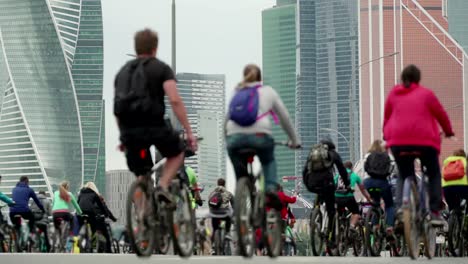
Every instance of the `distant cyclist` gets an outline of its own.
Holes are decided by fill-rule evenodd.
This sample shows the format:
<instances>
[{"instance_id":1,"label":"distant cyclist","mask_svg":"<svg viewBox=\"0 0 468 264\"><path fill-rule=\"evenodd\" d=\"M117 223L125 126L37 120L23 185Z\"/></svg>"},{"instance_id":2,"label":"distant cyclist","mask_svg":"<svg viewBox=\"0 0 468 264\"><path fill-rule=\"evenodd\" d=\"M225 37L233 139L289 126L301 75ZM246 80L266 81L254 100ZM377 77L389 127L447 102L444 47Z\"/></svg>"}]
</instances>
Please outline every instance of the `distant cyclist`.
<instances>
[{"instance_id":1,"label":"distant cyclist","mask_svg":"<svg viewBox=\"0 0 468 264\"><path fill-rule=\"evenodd\" d=\"M382 199L385 205L387 233L389 236L393 234L393 228L395 216L394 202L393 199L392 187L388 179L391 174L392 169L391 164L391 159L381 140L376 140L372 145L366 156L366 161L364 164L364 169L369 176L369 177L364 180L364 184L367 190L371 192L372 198L374 202L380 204L380 200Z\"/></svg>"},{"instance_id":2,"label":"distant cyclist","mask_svg":"<svg viewBox=\"0 0 468 264\"><path fill-rule=\"evenodd\" d=\"M153 167L153 163L149 149L153 144L167 160L162 175L159 181L158 195L167 201L171 201L171 196L168 190L173 178L183 163L184 157L184 145L178 133L174 131L171 125L164 119L165 107L164 99L166 95L172 109L185 131L189 146L194 152L197 148L197 142L187 118L187 113L183 102L178 92L174 73L168 65L156 58L158 43L158 34L150 29L146 29L135 33L135 50L137 54L137 58L129 62L120 70L115 79L114 111L120 131L120 138L122 146L126 153L128 167L140 180L144 180Z\"/></svg>"},{"instance_id":3,"label":"distant cyclist","mask_svg":"<svg viewBox=\"0 0 468 264\"><path fill-rule=\"evenodd\" d=\"M48 233L49 217L52 216L52 204L50 200L46 195L45 191L40 191L38 195L37 196L41 203L42 203L45 210L45 213L41 211L37 204L33 203L30 204L31 211L33 212L36 221L36 225L40 231L41 230L44 233L45 237L48 238ZM46 239L45 240L45 244L47 252L49 252L51 248L49 239Z\"/></svg>"},{"instance_id":4,"label":"distant cyclist","mask_svg":"<svg viewBox=\"0 0 468 264\"><path fill-rule=\"evenodd\" d=\"M444 221L440 213L442 201L441 173L439 162L439 155L441 147L441 141L439 124L442 128L446 137L453 137L454 133L447 113L435 95L434 92L419 84L421 79L421 71L414 65L409 65L403 71L401 77L402 83L394 87L388 96L385 105L383 131L387 146L391 148L393 154L399 170L400 176L403 180L407 177L415 174L414 162L415 158L420 158L423 167L425 167L429 182L428 186L431 215L431 223L434 225L443 225ZM401 195L397 200L397 204L401 206Z\"/></svg>"},{"instance_id":5,"label":"distant cyclist","mask_svg":"<svg viewBox=\"0 0 468 264\"><path fill-rule=\"evenodd\" d=\"M35 234L35 219L33 214L29 206L29 201L31 198L35 202L42 212L45 212L43 205L37 197L33 189L29 187L29 180L27 176L22 176L16 186L12 191L12 198L15 203L10 209L10 218L13 222L14 217L18 215L24 219L29 220L29 226L30 234L33 235ZM33 238L32 241L36 241ZM16 225L19 223L14 223ZM15 227L19 228L19 226Z\"/></svg>"},{"instance_id":6,"label":"distant cyclist","mask_svg":"<svg viewBox=\"0 0 468 264\"><path fill-rule=\"evenodd\" d=\"M352 215L350 221L350 232L356 232L355 228L358 221L360 217L360 213L359 206L354 196L354 193L349 191L346 187L341 178L339 174L334 177L334 182L337 187L335 194L336 204L340 207L345 207L350 211ZM344 163L344 167L345 167L349 176L350 186L351 190L358 188L367 200L371 202L371 197L365 189L361 179L353 170L353 165L351 161L347 161Z\"/></svg>"},{"instance_id":7,"label":"distant cyclist","mask_svg":"<svg viewBox=\"0 0 468 264\"><path fill-rule=\"evenodd\" d=\"M277 167L274 152L275 143L272 134L272 127L268 115L278 116L283 129L288 135L291 148L296 148L300 146L300 142L295 131L287 110L278 94L273 88L262 83L262 77L260 68L255 65L247 65L244 69L243 75L244 79L235 90L235 94L230 104L230 108L227 119L226 131L227 135L227 147L228 153L233 165L237 179L247 175L247 157L241 153L243 149L254 149L262 165L265 181L265 188L267 196L275 207L282 207L275 192L277 181ZM256 98L255 94L258 94L258 104L242 111L243 105L244 107L257 100L252 101L251 95Z\"/></svg>"},{"instance_id":8,"label":"distant cyclist","mask_svg":"<svg viewBox=\"0 0 468 264\"><path fill-rule=\"evenodd\" d=\"M0 192L0 201L1 201L5 203L9 206L13 206L14 205L14 201L9 197L4 194L5 193ZM1 211L0 212L0 223L4 220ZM0 182L1 184L1 180L2 178L0 174L0 176Z\"/></svg>"},{"instance_id":9,"label":"distant cyclist","mask_svg":"<svg viewBox=\"0 0 468 264\"><path fill-rule=\"evenodd\" d=\"M232 220L231 221L233 210L232 208L234 204L234 198L233 194L226 189L226 181L220 177L217 182L217 186L210 194L208 200L209 210L212 217L212 225L213 229L212 236L212 243L214 246L214 238L215 232L219 229L221 221L224 220L225 222L225 226L226 234L229 234L230 232Z\"/></svg>"},{"instance_id":10,"label":"distant cyclist","mask_svg":"<svg viewBox=\"0 0 468 264\"><path fill-rule=\"evenodd\" d=\"M462 199L465 199L468 203L468 188L467 165L467 160L465 151L462 149L454 151L453 155L444 160L443 167L443 176L442 183L444 195L445 199L450 211L459 209Z\"/></svg>"},{"instance_id":11,"label":"distant cyclist","mask_svg":"<svg viewBox=\"0 0 468 264\"><path fill-rule=\"evenodd\" d=\"M72 213L75 209L78 215L82 214L82 211L76 200L75 196L70 191L70 186L69 182L65 181L59 185L59 190L54 192L54 196L52 210L53 219L55 228L58 228L60 224L60 220L67 221L70 225L70 231L72 231L74 226L74 219Z\"/></svg>"},{"instance_id":12,"label":"distant cyclist","mask_svg":"<svg viewBox=\"0 0 468 264\"><path fill-rule=\"evenodd\" d=\"M200 194L200 190L201 190L198 182L198 178L194 170L189 166L185 166L185 172L188 178L189 186L191 193L192 208L194 209L198 206L202 206L203 204L202 198L201 198Z\"/></svg>"}]
</instances>

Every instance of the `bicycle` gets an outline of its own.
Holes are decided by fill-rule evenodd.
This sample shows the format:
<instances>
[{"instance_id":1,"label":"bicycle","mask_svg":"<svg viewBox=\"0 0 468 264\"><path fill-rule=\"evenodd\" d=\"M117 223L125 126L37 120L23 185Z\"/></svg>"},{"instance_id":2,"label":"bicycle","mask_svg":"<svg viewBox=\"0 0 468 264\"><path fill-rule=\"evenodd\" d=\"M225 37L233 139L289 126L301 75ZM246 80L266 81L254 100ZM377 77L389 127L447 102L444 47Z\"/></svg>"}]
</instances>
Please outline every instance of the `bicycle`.
<instances>
[{"instance_id":1,"label":"bicycle","mask_svg":"<svg viewBox=\"0 0 468 264\"><path fill-rule=\"evenodd\" d=\"M52 237L53 237L52 242L52 249L53 247L55 253L66 253L64 252L70 253L72 250L72 246L74 242L70 235L71 230L70 227L70 223L64 219L62 218L57 218L54 222L54 229ZM55 224L58 223L58 225Z\"/></svg>"},{"instance_id":2,"label":"bicycle","mask_svg":"<svg viewBox=\"0 0 468 264\"><path fill-rule=\"evenodd\" d=\"M142 180L137 180L133 182L128 192L127 205L127 230L130 242L137 256L144 257L149 257L155 249L158 252L167 252L169 247L170 237L172 237L174 247L174 251L182 257L188 257L193 253L193 249L195 242L195 217L194 212L191 206L190 193L186 179L181 178L183 165L172 182L169 189L175 204L175 209L166 202L157 198L156 185L160 175L148 175ZM165 163L167 159L163 158L154 165L151 171L151 174L159 170ZM196 154L186 149L186 158Z\"/></svg>"},{"instance_id":3,"label":"bicycle","mask_svg":"<svg viewBox=\"0 0 468 264\"><path fill-rule=\"evenodd\" d=\"M404 234L410 258L415 259L419 256L420 248L420 242L422 241L425 256L429 259L434 258L435 248L435 229L430 222L430 215L428 193L426 183L426 178L424 168L423 170L423 174L419 182L415 175L411 175L404 180L402 205ZM420 153L413 153L409 155L419 158Z\"/></svg>"},{"instance_id":4,"label":"bicycle","mask_svg":"<svg viewBox=\"0 0 468 264\"><path fill-rule=\"evenodd\" d=\"M455 257L463 257L467 255L468 251L468 216L467 212L468 208L467 202L464 198L460 203L460 208L456 210L451 210L449 218L448 243L449 250L451 254Z\"/></svg>"},{"instance_id":5,"label":"bicycle","mask_svg":"<svg viewBox=\"0 0 468 264\"><path fill-rule=\"evenodd\" d=\"M336 212L334 227L335 225L335 239L337 242L336 248L332 251L333 256L346 256L349 249L350 240L348 236L350 229L350 224L351 214L345 207L337 207L337 214Z\"/></svg>"},{"instance_id":6,"label":"bicycle","mask_svg":"<svg viewBox=\"0 0 468 264\"><path fill-rule=\"evenodd\" d=\"M228 256L232 255L231 244L231 239L230 237L226 235L226 228L225 230L226 221L224 220L220 220L221 222L219 226L219 228L214 234L214 251L217 256L222 256L220 255Z\"/></svg>"},{"instance_id":7,"label":"bicycle","mask_svg":"<svg viewBox=\"0 0 468 264\"><path fill-rule=\"evenodd\" d=\"M282 234L284 229L282 220L279 209L271 208L266 208L266 196L263 190L263 186L256 186L256 182L263 182L261 178L263 177L262 173L254 174L253 167L254 157L257 155L256 150L252 149L245 149L239 153L247 158L247 175L238 179L236 187L235 201L235 213L236 231L238 239L239 251L242 256L249 258L253 256L256 248L255 228L260 228L262 232L262 238L265 243L268 256L273 258L279 256L282 250ZM275 145L288 146L288 143L280 143L276 142Z\"/></svg>"},{"instance_id":8,"label":"bicycle","mask_svg":"<svg viewBox=\"0 0 468 264\"><path fill-rule=\"evenodd\" d=\"M5 219L1 213L0 214L0 252L4 252L5 253L9 252L12 253L16 251L17 251L16 245L17 237L15 229L12 225L7 222L6 217ZM7 206L3 206L0 206L0 210Z\"/></svg>"},{"instance_id":9,"label":"bicycle","mask_svg":"<svg viewBox=\"0 0 468 264\"><path fill-rule=\"evenodd\" d=\"M327 233L329 221L328 214L325 205L325 203L321 201L321 196L317 195L315 200L314 207L311 213L310 218L310 230L311 244L312 252L314 256L321 256L324 252L324 244L326 243L328 235Z\"/></svg>"}]
</instances>

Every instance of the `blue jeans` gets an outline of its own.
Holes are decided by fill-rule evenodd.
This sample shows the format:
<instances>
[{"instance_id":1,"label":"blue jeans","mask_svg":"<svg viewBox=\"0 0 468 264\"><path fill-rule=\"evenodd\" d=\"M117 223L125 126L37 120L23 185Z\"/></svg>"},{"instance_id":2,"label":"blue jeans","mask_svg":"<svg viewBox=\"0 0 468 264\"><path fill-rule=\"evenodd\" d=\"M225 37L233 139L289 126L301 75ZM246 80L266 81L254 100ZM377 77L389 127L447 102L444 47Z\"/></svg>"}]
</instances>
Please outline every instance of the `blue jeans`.
<instances>
[{"instance_id":1,"label":"blue jeans","mask_svg":"<svg viewBox=\"0 0 468 264\"><path fill-rule=\"evenodd\" d=\"M265 182L265 190L267 191L276 190L277 180L277 172L276 163L274 155L274 139L269 134L235 134L227 137L227 147L228 153L234 168L237 179L248 175L247 166L247 161L249 157L241 153L242 150L249 149L254 149L262 165Z\"/></svg>"},{"instance_id":2,"label":"blue jeans","mask_svg":"<svg viewBox=\"0 0 468 264\"><path fill-rule=\"evenodd\" d=\"M374 201L379 203L381 198L384 200L385 205L386 219L386 224L388 228L394 225L394 220L395 216L393 199L392 194L392 190L391 186L387 180L371 178L367 178L364 182L364 187L368 190L371 188L377 188L381 190L381 192L370 192L371 197Z\"/></svg>"}]
</instances>

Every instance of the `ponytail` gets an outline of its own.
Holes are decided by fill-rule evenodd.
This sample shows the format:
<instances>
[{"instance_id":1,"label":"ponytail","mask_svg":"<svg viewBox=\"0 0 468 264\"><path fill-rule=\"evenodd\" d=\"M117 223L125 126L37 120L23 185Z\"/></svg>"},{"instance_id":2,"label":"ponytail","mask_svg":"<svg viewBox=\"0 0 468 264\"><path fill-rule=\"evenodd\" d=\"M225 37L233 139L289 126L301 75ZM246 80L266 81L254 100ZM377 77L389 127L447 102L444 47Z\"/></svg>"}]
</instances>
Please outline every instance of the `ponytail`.
<instances>
[{"instance_id":1,"label":"ponytail","mask_svg":"<svg viewBox=\"0 0 468 264\"><path fill-rule=\"evenodd\" d=\"M244 69L244 73L243 71L244 78L242 82L240 84L239 82L239 87L244 87L249 83L256 82L260 82L262 79L261 71L259 67L258 66L253 64L248 64Z\"/></svg>"},{"instance_id":2,"label":"ponytail","mask_svg":"<svg viewBox=\"0 0 468 264\"><path fill-rule=\"evenodd\" d=\"M59 189L59 197L63 200L67 202L69 202L71 201L71 197L68 191L69 185L69 183L68 182L64 182L60 184Z\"/></svg>"}]
</instances>

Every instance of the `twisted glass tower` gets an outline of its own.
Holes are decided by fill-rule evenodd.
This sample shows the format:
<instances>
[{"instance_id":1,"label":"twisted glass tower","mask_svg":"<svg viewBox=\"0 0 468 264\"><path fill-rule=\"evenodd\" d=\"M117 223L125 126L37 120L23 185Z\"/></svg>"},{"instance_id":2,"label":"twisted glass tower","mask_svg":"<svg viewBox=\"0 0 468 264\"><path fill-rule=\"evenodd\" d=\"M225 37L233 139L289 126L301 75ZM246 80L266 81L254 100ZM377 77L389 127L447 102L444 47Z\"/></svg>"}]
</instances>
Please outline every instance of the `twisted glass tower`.
<instances>
[{"instance_id":1,"label":"twisted glass tower","mask_svg":"<svg viewBox=\"0 0 468 264\"><path fill-rule=\"evenodd\" d=\"M103 50L101 10L100 0L26 0L22 1L10 0L1 0L0 5L0 173L2 177L1 191L9 193L20 176L28 176L32 187L37 191L42 190L50 193L56 184L64 180L68 180L73 190L77 190L84 181L96 181L100 187L104 187L100 180L104 178L104 140L102 87L103 71Z\"/></svg>"}]
</instances>

